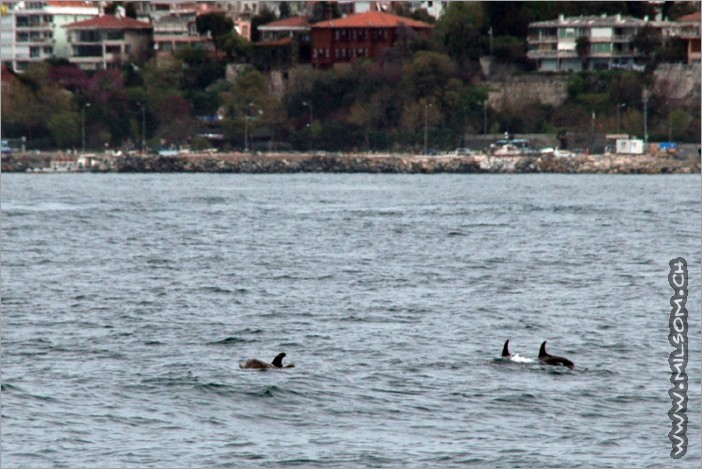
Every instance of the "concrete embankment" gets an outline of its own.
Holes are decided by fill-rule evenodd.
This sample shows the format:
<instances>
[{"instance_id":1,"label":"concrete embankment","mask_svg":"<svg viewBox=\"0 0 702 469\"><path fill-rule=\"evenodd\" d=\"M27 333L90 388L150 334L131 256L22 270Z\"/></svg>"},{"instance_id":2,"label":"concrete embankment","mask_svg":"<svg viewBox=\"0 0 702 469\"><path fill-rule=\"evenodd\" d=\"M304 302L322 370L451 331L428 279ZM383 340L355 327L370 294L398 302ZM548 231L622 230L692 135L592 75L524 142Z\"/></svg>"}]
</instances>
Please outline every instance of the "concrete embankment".
<instances>
[{"instance_id":1,"label":"concrete embankment","mask_svg":"<svg viewBox=\"0 0 702 469\"><path fill-rule=\"evenodd\" d=\"M235 153L191 154L176 156L95 156L89 161L87 170L96 172L186 172L253 173L299 173L303 172L360 173L610 173L623 174L700 173L700 159L685 159L665 158L649 155L586 155L568 158L551 156L531 157L496 157L484 155L461 156L457 155L426 156L387 154L328 154L320 153L298 154L249 154ZM15 155L2 158L2 172L21 172L29 171L52 172L83 170L64 156L58 158L45 155ZM54 163L61 160L60 166Z\"/></svg>"}]
</instances>

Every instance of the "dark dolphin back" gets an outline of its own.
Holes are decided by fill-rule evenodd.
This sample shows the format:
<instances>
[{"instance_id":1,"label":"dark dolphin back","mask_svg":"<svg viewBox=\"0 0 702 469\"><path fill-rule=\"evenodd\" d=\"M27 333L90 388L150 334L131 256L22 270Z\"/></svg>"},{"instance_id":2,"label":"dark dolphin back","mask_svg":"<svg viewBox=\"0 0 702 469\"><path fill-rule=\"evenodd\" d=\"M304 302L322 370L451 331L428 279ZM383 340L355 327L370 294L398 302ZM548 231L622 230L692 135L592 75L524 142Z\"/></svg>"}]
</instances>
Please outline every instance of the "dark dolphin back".
<instances>
[{"instance_id":1,"label":"dark dolphin back","mask_svg":"<svg viewBox=\"0 0 702 469\"><path fill-rule=\"evenodd\" d=\"M574 363L570 360L564 357L556 356L551 355L546 352L546 341L544 341L541 346L539 353L539 360L543 363L551 365L562 365L572 369L574 368Z\"/></svg>"}]
</instances>

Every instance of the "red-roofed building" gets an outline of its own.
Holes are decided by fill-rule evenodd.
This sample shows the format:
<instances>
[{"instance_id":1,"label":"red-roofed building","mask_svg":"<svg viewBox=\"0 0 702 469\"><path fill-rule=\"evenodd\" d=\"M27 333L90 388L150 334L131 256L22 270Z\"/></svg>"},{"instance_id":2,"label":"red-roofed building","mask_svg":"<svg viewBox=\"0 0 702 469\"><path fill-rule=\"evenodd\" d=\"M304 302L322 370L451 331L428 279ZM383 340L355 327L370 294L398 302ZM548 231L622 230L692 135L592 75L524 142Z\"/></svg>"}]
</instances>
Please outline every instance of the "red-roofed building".
<instances>
[{"instance_id":1,"label":"red-roofed building","mask_svg":"<svg viewBox=\"0 0 702 469\"><path fill-rule=\"evenodd\" d=\"M261 41L254 43L258 50L276 66L288 66L299 63L309 63L311 55L311 39L310 32L311 26L307 18L303 16L295 16L268 23L257 28L261 35Z\"/></svg>"},{"instance_id":2,"label":"red-roofed building","mask_svg":"<svg viewBox=\"0 0 702 469\"><path fill-rule=\"evenodd\" d=\"M313 24L311 29L312 37L312 64L322 68L329 67L335 64L353 62L361 58L377 59L388 49L393 45L401 28L406 29L419 37L430 37L433 26L426 23L403 17L381 12L371 11L342 18L329 20Z\"/></svg>"},{"instance_id":3,"label":"red-roofed building","mask_svg":"<svg viewBox=\"0 0 702 469\"><path fill-rule=\"evenodd\" d=\"M296 33L303 34L309 34L311 26L307 17L303 16L294 16L275 21L259 26L258 30L261 34L261 39L264 41L279 39L284 36L292 36Z\"/></svg>"},{"instance_id":4,"label":"red-roofed building","mask_svg":"<svg viewBox=\"0 0 702 469\"><path fill-rule=\"evenodd\" d=\"M84 70L120 69L123 63L130 61L142 61L150 55L151 50L153 26L149 23L126 17L119 17L112 15L105 15L93 19L69 24L64 26L68 32L68 40L71 47L69 61L76 64Z\"/></svg>"},{"instance_id":5,"label":"red-roofed building","mask_svg":"<svg viewBox=\"0 0 702 469\"><path fill-rule=\"evenodd\" d=\"M700 11L680 17L676 20L681 26L679 37L687 41L688 48L687 58L688 56L688 63L699 62L701 61L701 38L700 25L702 18Z\"/></svg>"}]
</instances>

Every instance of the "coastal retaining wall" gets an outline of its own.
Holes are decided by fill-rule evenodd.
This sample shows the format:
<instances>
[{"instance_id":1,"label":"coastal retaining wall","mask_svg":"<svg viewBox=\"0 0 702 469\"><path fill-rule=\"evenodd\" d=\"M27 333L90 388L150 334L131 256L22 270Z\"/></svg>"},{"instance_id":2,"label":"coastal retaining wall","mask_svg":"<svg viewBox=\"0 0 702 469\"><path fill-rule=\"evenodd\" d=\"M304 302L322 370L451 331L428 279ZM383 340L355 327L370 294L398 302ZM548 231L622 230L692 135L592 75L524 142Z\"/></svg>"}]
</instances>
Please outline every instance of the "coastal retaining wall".
<instances>
[{"instance_id":1,"label":"coastal retaining wall","mask_svg":"<svg viewBox=\"0 0 702 469\"><path fill-rule=\"evenodd\" d=\"M511 111L518 111L535 103L549 105L557 107L563 104L567 98L567 84L568 76L562 75L519 75L515 76L509 76L499 80L490 81L486 83L490 89L488 99L488 103L490 107L500 112Z\"/></svg>"},{"instance_id":2,"label":"coastal retaining wall","mask_svg":"<svg viewBox=\"0 0 702 469\"><path fill-rule=\"evenodd\" d=\"M154 172L266 173L425 173L616 173L623 174L700 173L700 158L682 160L671 158L662 158L649 155L584 155L576 157L562 158L551 156L529 157L497 157L486 155L461 156L457 155L424 156L414 155L321 154L194 154L179 156L136 156L104 157L88 170L95 172L137 172L141 173ZM2 160L2 172L54 172L44 161L15 155Z\"/></svg>"}]
</instances>

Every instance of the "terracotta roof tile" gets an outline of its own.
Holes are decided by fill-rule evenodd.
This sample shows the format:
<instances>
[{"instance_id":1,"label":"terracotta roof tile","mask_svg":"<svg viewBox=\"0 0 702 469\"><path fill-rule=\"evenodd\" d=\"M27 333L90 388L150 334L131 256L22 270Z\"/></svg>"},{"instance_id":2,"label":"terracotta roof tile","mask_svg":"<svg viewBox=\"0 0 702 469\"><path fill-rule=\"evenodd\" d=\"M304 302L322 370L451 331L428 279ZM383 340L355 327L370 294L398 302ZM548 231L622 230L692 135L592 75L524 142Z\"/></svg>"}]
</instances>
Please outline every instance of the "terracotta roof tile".
<instances>
[{"instance_id":1,"label":"terracotta roof tile","mask_svg":"<svg viewBox=\"0 0 702 469\"><path fill-rule=\"evenodd\" d=\"M126 17L121 17L119 18L112 15L106 15L82 21L76 22L65 25L62 27L69 29L83 29L87 30L92 29L151 29L154 27L149 23L140 21Z\"/></svg>"},{"instance_id":2,"label":"terracotta roof tile","mask_svg":"<svg viewBox=\"0 0 702 469\"><path fill-rule=\"evenodd\" d=\"M352 15L342 18L325 21L313 24L311 28L394 28L398 27L402 24L408 27L415 28L432 28L433 26L429 24L409 18L403 17L381 12L372 11L364 13Z\"/></svg>"},{"instance_id":3,"label":"terracotta roof tile","mask_svg":"<svg viewBox=\"0 0 702 469\"><path fill-rule=\"evenodd\" d=\"M291 45L293 42L293 38L289 37L284 38L268 41L263 41L255 43L254 42L254 46L261 47L278 47Z\"/></svg>"},{"instance_id":4,"label":"terracotta roof tile","mask_svg":"<svg viewBox=\"0 0 702 469\"><path fill-rule=\"evenodd\" d=\"M693 13L679 17L676 21L681 22L700 22L702 17L701 18L701 13L702 12L698 11Z\"/></svg>"},{"instance_id":5,"label":"terracotta roof tile","mask_svg":"<svg viewBox=\"0 0 702 469\"><path fill-rule=\"evenodd\" d=\"M310 24L307 18L303 16L295 16L275 21L259 26L259 29L274 29L297 28L309 28Z\"/></svg>"},{"instance_id":6,"label":"terracotta roof tile","mask_svg":"<svg viewBox=\"0 0 702 469\"><path fill-rule=\"evenodd\" d=\"M46 3L51 6L62 7L70 7L74 8L79 7L94 8L98 8L94 4L94 2L86 1L47 1Z\"/></svg>"}]
</instances>

